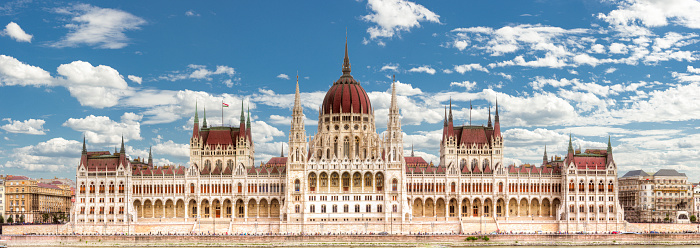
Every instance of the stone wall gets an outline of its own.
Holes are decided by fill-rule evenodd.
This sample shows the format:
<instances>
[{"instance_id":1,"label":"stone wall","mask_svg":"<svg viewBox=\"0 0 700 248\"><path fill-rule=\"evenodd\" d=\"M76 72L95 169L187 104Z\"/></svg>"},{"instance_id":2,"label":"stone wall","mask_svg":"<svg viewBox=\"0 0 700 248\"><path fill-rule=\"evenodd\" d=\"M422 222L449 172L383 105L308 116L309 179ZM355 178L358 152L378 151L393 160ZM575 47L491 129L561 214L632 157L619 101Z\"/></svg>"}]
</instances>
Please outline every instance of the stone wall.
<instances>
[{"instance_id":1,"label":"stone wall","mask_svg":"<svg viewBox=\"0 0 700 248\"><path fill-rule=\"evenodd\" d=\"M646 233L650 230L665 233L690 231L695 232L700 231L700 224L622 223L595 224L591 223L558 223L554 221L543 221L496 223L492 221L478 222L465 222L451 221L432 223L433 222L396 224L388 223L359 223L355 222L341 223L308 223L302 224L271 222L264 223L240 222L217 222L215 226L211 223L183 222L159 222L128 224L92 225L88 224L38 225L7 225L2 227L2 234L52 233L68 234L72 233L89 234L123 234L127 233L142 234L162 234L175 233L179 234L200 233L210 234L253 233L331 233L379 233L384 232L396 234L435 233L445 234L454 233L490 233L496 231L512 233L530 233L541 232L545 233L568 232L604 233L614 231L621 231Z\"/></svg>"}]
</instances>

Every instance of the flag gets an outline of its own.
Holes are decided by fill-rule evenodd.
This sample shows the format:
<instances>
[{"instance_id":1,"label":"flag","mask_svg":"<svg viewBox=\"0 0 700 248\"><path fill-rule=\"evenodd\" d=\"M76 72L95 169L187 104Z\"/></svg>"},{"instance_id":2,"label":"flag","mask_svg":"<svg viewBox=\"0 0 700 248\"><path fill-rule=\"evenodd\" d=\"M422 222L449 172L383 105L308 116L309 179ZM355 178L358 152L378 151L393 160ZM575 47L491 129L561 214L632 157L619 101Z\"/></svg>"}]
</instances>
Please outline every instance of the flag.
<instances>
[{"instance_id":1,"label":"flag","mask_svg":"<svg viewBox=\"0 0 700 248\"><path fill-rule=\"evenodd\" d=\"M222 107L229 107L229 105L225 103L222 102Z\"/></svg>"}]
</instances>

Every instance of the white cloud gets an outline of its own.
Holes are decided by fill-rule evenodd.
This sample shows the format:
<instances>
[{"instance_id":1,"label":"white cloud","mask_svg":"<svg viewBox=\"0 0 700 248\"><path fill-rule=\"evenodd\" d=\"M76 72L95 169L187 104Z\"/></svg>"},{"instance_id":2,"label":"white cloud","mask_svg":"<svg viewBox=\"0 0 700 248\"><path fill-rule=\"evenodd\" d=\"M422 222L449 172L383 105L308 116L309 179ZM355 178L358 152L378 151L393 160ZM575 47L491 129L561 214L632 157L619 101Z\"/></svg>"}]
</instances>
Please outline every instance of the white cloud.
<instances>
[{"instance_id":1,"label":"white cloud","mask_svg":"<svg viewBox=\"0 0 700 248\"><path fill-rule=\"evenodd\" d=\"M603 54L605 53L605 46L601 44L594 44L593 46L592 44L590 51L594 53Z\"/></svg>"},{"instance_id":2,"label":"white cloud","mask_svg":"<svg viewBox=\"0 0 700 248\"><path fill-rule=\"evenodd\" d=\"M159 142L151 148L154 150L152 151L154 158L162 155L171 156L188 161L190 152L189 148L189 144L180 144L176 143L171 140L164 142Z\"/></svg>"},{"instance_id":3,"label":"white cloud","mask_svg":"<svg viewBox=\"0 0 700 248\"><path fill-rule=\"evenodd\" d=\"M251 125L251 134L255 142L259 142L264 143L272 141L274 137L280 137L285 136L285 133L263 121L254 121Z\"/></svg>"},{"instance_id":4,"label":"white cloud","mask_svg":"<svg viewBox=\"0 0 700 248\"><path fill-rule=\"evenodd\" d=\"M82 148L82 143L77 141L64 139L59 137L43 142L37 144L13 149L9 157L10 159L2 166L8 168L17 168L29 171L39 171L62 172L73 170L78 163L80 158L74 155L79 153Z\"/></svg>"},{"instance_id":5,"label":"white cloud","mask_svg":"<svg viewBox=\"0 0 700 248\"><path fill-rule=\"evenodd\" d=\"M553 87L558 88L570 85L575 81L578 81L578 79L574 79L570 80L565 78L559 79L549 79L538 76L537 76L534 81L530 82L530 84L533 88L533 89L537 90L541 89L547 85L551 85Z\"/></svg>"},{"instance_id":6,"label":"white cloud","mask_svg":"<svg viewBox=\"0 0 700 248\"><path fill-rule=\"evenodd\" d=\"M236 74L235 69L231 67L222 65L217 65L215 70L206 69L208 67L203 65L190 64L185 72L176 71L173 73L159 76L159 79L171 81L175 81L188 79L203 80L211 81L213 75L226 75L232 77Z\"/></svg>"},{"instance_id":7,"label":"white cloud","mask_svg":"<svg viewBox=\"0 0 700 248\"><path fill-rule=\"evenodd\" d=\"M598 59L587 54L583 53L575 56L573 58L574 63L578 65L582 65L584 64L589 65L594 67L601 63Z\"/></svg>"},{"instance_id":8,"label":"white cloud","mask_svg":"<svg viewBox=\"0 0 700 248\"><path fill-rule=\"evenodd\" d=\"M489 27L481 27L459 28L451 30L456 36L452 45L462 51L466 46L458 44L458 42L476 43L472 47L479 50L484 50L494 56L498 56L509 53L512 53L522 49L527 49L535 51L542 51L556 54L560 56L567 53L565 46L568 41L559 39L563 36L580 35L590 31L586 29L565 29L557 27L539 25L524 24L516 26L506 26L495 30Z\"/></svg>"},{"instance_id":9,"label":"white cloud","mask_svg":"<svg viewBox=\"0 0 700 248\"><path fill-rule=\"evenodd\" d=\"M140 121L143 116L128 112L122 115L120 123L112 120L106 116L98 116L90 115L80 119L72 118L69 119L62 125L83 133L87 140L91 143L113 145L120 145L122 135L124 138L125 142L131 140L141 140L140 131Z\"/></svg>"},{"instance_id":10,"label":"white cloud","mask_svg":"<svg viewBox=\"0 0 700 248\"><path fill-rule=\"evenodd\" d=\"M418 67L415 67L410 69L409 72L416 72L423 73L427 73L432 75L436 73L436 72L437 71L429 66L422 66Z\"/></svg>"},{"instance_id":11,"label":"white cloud","mask_svg":"<svg viewBox=\"0 0 700 248\"><path fill-rule=\"evenodd\" d=\"M692 66L687 66L687 71L691 73L700 74L700 68L695 68Z\"/></svg>"},{"instance_id":12,"label":"white cloud","mask_svg":"<svg viewBox=\"0 0 700 248\"><path fill-rule=\"evenodd\" d=\"M50 73L39 67L28 65L12 57L4 55L0 55L0 85L13 86L13 85L26 86L33 86L52 85L53 83Z\"/></svg>"},{"instance_id":13,"label":"white cloud","mask_svg":"<svg viewBox=\"0 0 700 248\"><path fill-rule=\"evenodd\" d=\"M288 80L290 79L288 75L284 74L280 74L276 76L278 77L277 78Z\"/></svg>"},{"instance_id":14,"label":"white cloud","mask_svg":"<svg viewBox=\"0 0 700 248\"><path fill-rule=\"evenodd\" d=\"M509 80L512 80L512 75L506 74L502 72L497 73L495 74L503 77Z\"/></svg>"},{"instance_id":15,"label":"white cloud","mask_svg":"<svg viewBox=\"0 0 700 248\"><path fill-rule=\"evenodd\" d=\"M18 24L14 22L11 22L6 25L6 28L2 31L2 35L7 35L19 42L27 42L31 43L31 39L33 38L33 35L27 34Z\"/></svg>"},{"instance_id":16,"label":"white cloud","mask_svg":"<svg viewBox=\"0 0 700 248\"><path fill-rule=\"evenodd\" d=\"M617 68L611 67L605 70L605 74L609 74L614 72L618 69Z\"/></svg>"},{"instance_id":17,"label":"white cloud","mask_svg":"<svg viewBox=\"0 0 700 248\"><path fill-rule=\"evenodd\" d=\"M142 78L137 76L131 75L126 76L132 81L138 84L141 84L142 82Z\"/></svg>"},{"instance_id":18,"label":"white cloud","mask_svg":"<svg viewBox=\"0 0 700 248\"><path fill-rule=\"evenodd\" d=\"M463 74L468 71L476 70L477 71L489 72L488 69L480 65L480 64L473 63L471 64L455 65L454 67L454 71L459 72L457 73Z\"/></svg>"},{"instance_id":19,"label":"white cloud","mask_svg":"<svg viewBox=\"0 0 700 248\"><path fill-rule=\"evenodd\" d=\"M200 16L200 14L195 12L196 11L190 10L189 10L185 12L185 15L188 16Z\"/></svg>"},{"instance_id":20,"label":"white cloud","mask_svg":"<svg viewBox=\"0 0 700 248\"><path fill-rule=\"evenodd\" d=\"M390 70L396 72L398 72L399 64L392 64L390 63L385 65L379 70L381 71L385 71Z\"/></svg>"},{"instance_id":21,"label":"white cloud","mask_svg":"<svg viewBox=\"0 0 700 248\"><path fill-rule=\"evenodd\" d=\"M465 91L470 91L476 87L476 82L464 81L462 82L451 82L450 84L451 88L453 86L463 87L467 90Z\"/></svg>"},{"instance_id":22,"label":"white cloud","mask_svg":"<svg viewBox=\"0 0 700 248\"><path fill-rule=\"evenodd\" d=\"M100 48L109 49L117 49L122 48L128 45L129 39L125 34L126 31L133 30L138 30L142 25L147 24L145 20L122 10L96 7L86 4L79 4L68 7L55 9L56 13L71 15L71 22L63 26L71 31L61 40L52 45L56 47L75 47L83 44Z\"/></svg>"},{"instance_id":23,"label":"white cloud","mask_svg":"<svg viewBox=\"0 0 700 248\"><path fill-rule=\"evenodd\" d=\"M662 1L640 0L629 0L619 2L618 8L607 14L600 13L597 17L611 24L624 33L639 35L644 33L641 26L648 27L660 27L668 25L669 22L689 28L700 29L700 2L693 0L674 0Z\"/></svg>"},{"instance_id":24,"label":"white cloud","mask_svg":"<svg viewBox=\"0 0 700 248\"><path fill-rule=\"evenodd\" d=\"M14 120L6 118L2 120L10 122L0 127L0 128L8 132L13 133L19 133L37 135L44 135L45 131L49 131L48 129L44 129L43 126L45 123L45 121L41 119L31 119L22 121Z\"/></svg>"},{"instance_id":25,"label":"white cloud","mask_svg":"<svg viewBox=\"0 0 700 248\"><path fill-rule=\"evenodd\" d=\"M454 73L453 72L453 71L449 69L443 69L443 73L448 74Z\"/></svg>"},{"instance_id":26,"label":"white cloud","mask_svg":"<svg viewBox=\"0 0 700 248\"><path fill-rule=\"evenodd\" d=\"M612 43L609 48L610 52L610 53L617 54L626 54L628 51L627 46L623 44L619 43Z\"/></svg>"},{"instance_id":27,"label":"white cloud","mask_svg":"<svg viewBox=\"0 0 700 248\"><path fill-rule=\"evenodd\" d=\"M368 28L366 32L370 34L370 39L375 40L379 38L390 38L396 35L400 37L400 32L405 31L410 31L411 28L420 27L420 22L426 21L436 23L440 23L439 16L421 5L410 1L402 0L369 0L367 6L374 13L361 17L365 21L375 23L376 25Z\"/></svg>"},{"instance_id":28,"label":"white cloud","mask_svg":"<svg viewBox=\"0 0 700 248\"><path fill-rule=\"evenodd\" d=\"M67 87L73 97L77 98L81 105L97 108L111 107L116 105L121 97L131 94L131 91L123 77L117 70L105 65L93 66L90 63L81 61L75 61L69 64L63 64L59 66L57 70L58 74L66 78L60 80L63 85Z\"/></svg>"}]
</instances>

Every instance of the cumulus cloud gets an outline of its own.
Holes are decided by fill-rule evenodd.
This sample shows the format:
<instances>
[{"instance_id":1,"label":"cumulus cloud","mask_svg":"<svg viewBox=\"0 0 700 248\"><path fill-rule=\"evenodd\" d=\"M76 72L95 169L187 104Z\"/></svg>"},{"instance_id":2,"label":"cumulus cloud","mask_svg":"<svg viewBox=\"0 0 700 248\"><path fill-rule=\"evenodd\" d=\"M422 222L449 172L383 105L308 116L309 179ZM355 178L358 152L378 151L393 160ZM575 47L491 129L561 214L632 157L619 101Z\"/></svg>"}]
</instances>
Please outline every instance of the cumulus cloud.
<instances>
[{"instance_id":1,"label":"cumulus cloud","mask_svg":"<svg viewBox=\"0 0 700 248\"><path fill-rule=\"evenodd\" d=\"M45 123L45 121L41 119L30 119L22 121L17 120L13 120L9 118L2 119L10 123L0 126L0 128L8 132L13 133L19 133L37 135L44 135L45 131L49 131L48 129L44 129L43 126Z\"/></svg>"},{"instance_id":2,"label":"cumulus cloud","mask_svg":"<svg viewBox=\"0 0 700 248\"><path fill-rule=\"evenodd\" d=\"M26 64L12 57L4 55L0 55L0 85L11 86L15 85L22 86L44 86L53 85L53 78L51 77L50 73L38 67Z\"/></svg>"},{"instance_id":3,"label":"cumulus cloud","mask_svg":"<svg viewBox=\"0 0 700 248\"><path fill-rule=\"evenodd\" d=\"M142 82L142 78L137 76L131 75L127 75L128 79L138 84L141 84Z\"/></svg>"},{"instance_id":4,"label":"cumulus cloud","mask_svg":"<svg viewBox=\"0 0 700 248\"><path fill-rule=\"evenodd\" d=\"M129 112L122 114L120 123L112 120L106 116L98 116L90 115L83 118L70 118L62 125L83 133L87 140L91 143L113 145L119 145L123 135L125 142L131 140L141 140L140 131L140 121L143 116Z\"/></svg>"},{"instance_id":5,"label":"cumulus cloud","mask_svg":"<svg viewBox=\"0 0 700 248\"><path fill-rule=\"evenodd\" d=\"M480 64L473 63L471 64L455 65L454 67L454 71L459 72L457 73L463 74L468 71L476 70L477 71L489 72L488 69L480 65Z\"/></svg>"},{"instance_id":6,"label":"cumulus cloud","mask_svg":"<svg viewBox=\"0 0 700 248\"><path fill-rule=\"evenodd\" d=\"M188 16L200 16L200 14L195 12L196 11L190 10L189 10L185 12L185 15Z\"/></svg>"},{"instance_id":7,"label":"cumulus cloud","mask_svg":"<svg viewBox=\"0 0 700 248\"><path fill-rule=\"evenodd\" d=\"M381 38L390 38L394 36L400 36L400 32L406 32L415 27L420 27L420 22L426 22L440 23L439 16L423 6L410 1L402 0L369 0L367 4L368 9L374 13L362 17L362 20L376 24L376 25L368 28L366 33L370 34L370 39L375 40Z\"/></svg>"},{"instance_id":8,"label":"cumulus cloud","mask_svg":"<svg viewBox=\"0 0 700 248\"><path fill-rule=\"evenodd\" d=\"M454 82L450 83L450 86L464 87L468 92L476 87L476 82L464 81L462 82Z\"/></svg>"},{"instance_id":9,"label":"cumulus cloud","mask_svg":"<svg viewBox=\"0 0 700 248\"><path fill-rule=\"evenodd\" d=\"M381 71L385 71L390 70L396 72L398 72L399 64L392 64L390 63L385 65L379 70Z\"/></svg>"},{"instance_id":10,"label":"cumulus cloud","mask_svg":"<svg viewBox=\"0 0 700 248\"><path fill-rule=\"evenodd\" d=\"M146 24L145 20L130 13L118 9L102 8L86 4L78 4L67 7L54 9L56 13L72 16L70 23L63 26L71 31L61 40L52 44L56 47L74 47L82 45L86 45L106 49L119 49L127 46L130 40L124 32L140 29L142 25Z\"/></svg>"},{"instance_id":11,"label":"cumulus cloud","mask_svg":"<svg viewBox=\"0 0 700 248\"><path fill-rule=\"evenodd\" d=\"M429 66L422 66L418 67L415 67L410 69L409 72L427 73L432 75L436 73L436 72L437 71Z\"/></svg>"},{"instance_id":12,"label":"cumulus cloud","mask_svg":"<svg viewBox=\"0 0 700 248\"><path fill-rule=\"evenodd\" d=\"M33 38L33 35L27 34L18 24L14 22L9 22L6 26L4 30L2 31L2 35L6 35L19 42L27 42L31 43L31 39Z\"/></svg>"},{"instance_id":13,"label":"cumulus cloud","mask_svg":"<svg viewBox=\"0 0 700 248\"><path fill-rule=\"evenodd\" d=\"M154 157L161 156L161 155L172 156L180 159L187 160L189 159L190 150L189 144L182 144L176 143L170 140L163 142L158 142L156 145L152 146L153 151L152 152Z\"/></svg>"},{"instance_id":14,"label":"cumulus cloud","mask_svg":"<svg viewBox=\"0 0 700 248\"><path fill-rule=\"evenodd\" d=\"M73 170L78 163L80 158L74 155L79 153L82 148L82 143L74 140L68 140L58 137L33 145L13 149L8 161L2 166L6 168L16 168L29 171L38 171L63 172Z\"/></svg>"},{"instance_id":15,"label":"cumulus cloud","mask_svg":"<svg viewBox=\"0 0 700 248\"><path fill-rule=\"evenodd\" d=\"M63 64L59 66L57 70L58 74L64 77L61 81L64 86L68 88L72 96L76 98L83 106L88 106L98 108L111 107L117 104L120 98L132 93L123 77L118 71L108 66L103 65L93 66L90 63L82 61L75 61L69 64Z\"/></svg>"},{"instance_id":16,"label":"cumulus cloud","mask_svg":"<svg viewBox=\"0 0 700 248\"><path fill-rule=\"evenodd\" d=\"M290 79L288 75L284 74L280 74L276 76L278 77L277 78L288 80Z\"/></svg>"},{"instance_id":17,"label":"cumulus cloud","mask_svg":"<svg viewBox=\"0 0 700 248\"><path fill-rule=\"evenodd\" d=\"M666 26L671 23L689 28L700 29L700 2L693 0L675 0L663 1L641 0L627 0L618 2L618 8L612 11L607 14L599 13L598 17L614 26L619 31L623 34L631 36L636 35L646 35L650 33L645 27L659 27Z\"/></svg>"}]
</instances>

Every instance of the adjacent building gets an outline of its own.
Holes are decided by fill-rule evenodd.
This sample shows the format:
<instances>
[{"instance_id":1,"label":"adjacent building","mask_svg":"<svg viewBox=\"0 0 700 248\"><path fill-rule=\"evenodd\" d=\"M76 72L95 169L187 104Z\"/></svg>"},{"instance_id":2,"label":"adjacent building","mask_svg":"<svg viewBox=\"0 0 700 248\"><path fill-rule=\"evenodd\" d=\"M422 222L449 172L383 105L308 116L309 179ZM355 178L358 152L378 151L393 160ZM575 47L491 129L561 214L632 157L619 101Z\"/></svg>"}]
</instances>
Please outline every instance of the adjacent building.
<instances>
[{"instance_id":1,"label":"adjacent building","mask_svg":"<svg viewBox=\"0 0 700 248\"><path fill-rule=\"evenodd\" d=\"M53 181L49 183L43 183L38 180L32 179L25 176L7 176L5 179L5 209L6 221L11 216L14 222L37 223L53 221L53 216L59 217L64 216L68 217L70 213L72 195L70 186L59 181Z\"/></svg>"},{"instance_id":2,"label":"adjacent building","mask_svg":"<svg viewBox=\"0 0 700 248\"><path fill-rule=\"evenodd\" d=\"M5 214L5 205L4 205L6 201L5 198L5 185L4 183L5 181L3 177L1 180L0 178L0 216L2 217L3 221L2 220L3 223L7 221L7 217Z\"/></svg>"},{"instance_id":3,"label":"adjacent building","mask_svg":"<svg viewBox=\"0 0 700 248\"><path fill-rule=\"evenodd\" d=\"M620 188L619 195L620 201L625 213L625 219L630 222L657 222L680 223L689 223L690 219L690 214L693 210L694 196L694 191L691 183L689 183L685 174L672 169L661 169L655 173L650 174L642 170L635 170L627 172L624 176L619 179Z\"/></svg>"},{"instance_id":4,"label":"adjacent building","mask_svg":"<svg viewBox=\"0 0 700 248\"><path fill-rule=\"evenodd\" d=\"M446 106L441 140L439 164L433 165L405 150L395 83L392 87L386 132L379 132L375 124L375 111L365 90L352 75L346 44L341 76L329 89L319 109L317 129L311 137L305 129L303 111L298 79L292 111L287 156L276 157L258 167L254 162L255 147L251 134L250 112L242 109L238 127L208 125L205 111L201 123L197 109L190 143L190 166L155 166L151 154L147 160L129 160L125 153L123 140L120 152L87 151L84 140L82 155L76 170L77 193L73 217L77 224L87 226L115 222L144 224L162 222L200 224L189 226L188 232L207 224L217 230L217 223L229 223L227 230L233 232L247 226L258 233L260 223L270 232L327 232L332 227L332 232L360 232L364 230L380 230L405 233L431 230L437 232L473 230L472 226L491 223L495 229L499 223L546 223L548 228L556 231L593 230L612 230L625 217L618 201L617 170L609 139L607 149L589 149L584 152L574 150L570 137L567 156L548 159L545 151L543 165L504 165L503 153L506 141L501 134L497 100L494 115L490 113L486 125L454 125L451 106ZM435 225L450 229L436 231Z\"/></svg>"}]
</instances>

